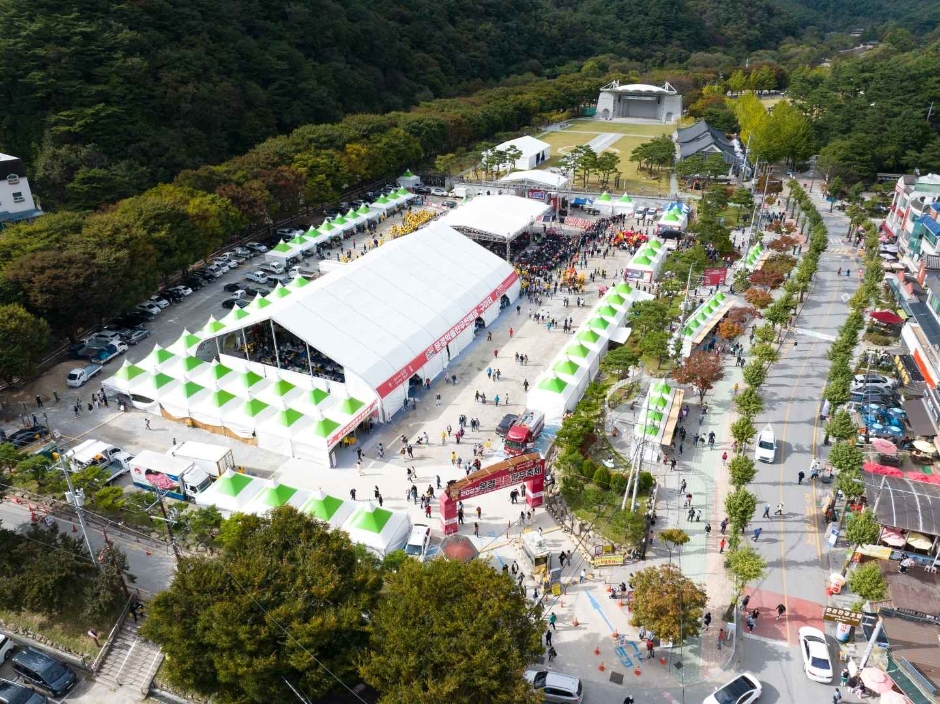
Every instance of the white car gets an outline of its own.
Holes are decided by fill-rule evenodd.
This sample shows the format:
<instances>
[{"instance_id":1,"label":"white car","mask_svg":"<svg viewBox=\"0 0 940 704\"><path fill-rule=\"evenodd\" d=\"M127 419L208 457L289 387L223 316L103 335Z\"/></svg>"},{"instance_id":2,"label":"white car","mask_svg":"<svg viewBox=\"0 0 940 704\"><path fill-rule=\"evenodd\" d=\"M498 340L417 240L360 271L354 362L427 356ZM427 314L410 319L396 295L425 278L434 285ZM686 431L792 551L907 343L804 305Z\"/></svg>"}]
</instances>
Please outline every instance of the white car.
<instances>
[{"instance_id":1,"label":"white car","mask_svg":"<svg viewBox=\"0 0 940 704\"><path fill-rule=\"evenodd\" d=\"M758 699L762 692L762 687L758 679L750 673L742 673L723 686L715 690L713 694L704 700L703 704L750 704Z\"/></svg>"},{"instance_id":2,"label":"white car","mask_svg":"<svg viewBox=\"0 0 940 704\"><path fill-rule=\"evenodd\" d=\"M162 311L162 310L157 304L150 301L146 301L136 306L137 309L142 311L153 316L159 315Z\"/></svg>"},{"instance_id":3,"label":"white car","mask_svg":"<svg viewBox=\"0 0 940 704\"><path fill-rule=\"evenodd\" d=\"M258 271L253 271L246 274L245 279L252 282L260 284L267 284L268 280L268 276L264 272Z\"/></svg>"},{"instance_id":4,"label":"white car","mask_svg":"<svg viewBox=\"0 0 940 704\"><path fill-rule=\"evenodd\" d=\"M829 648L824 633L818 629L810 627L799 628L799 636L800 648L804 664L804 671L807 677L815 682L830 683L833 678L833 671Z\"/></svg>"},{"instance_id":5,"label":"white car","mask_svg":"<svg viewBox=\"0 0 940 704\"><path fill-rule=\"evenodd\" d=\"M436 187L432 188L430 192L432 196L444 197L448 196L448 191L442 188Z\"/></svg>"},{"instance_id":6,"label":"white car","mask_svg":"<svg viewBox=\"0 0 940 704\"><path fill-rule=\"evenodd\" d=\"M252 257L252 251L244 247L236 247L230 252L238 256L245 257Z\"/></svg>"},{"instance_id":7,"label":"white car","mask_svg":"<svg viewBox=\"0 0 940 704\"><path fill-rule=\"evenodd\" d=\"M183 285L178 285L169 289L175 292L182 297L186 297L192 294L193 290L189 286Z\"/></svg>"},{"instance_id":8,"label":"white car","mask_svg":"<svg viewBox=\"0 0 940 704\"><path fill-rule=\"evenodd\" d=\"M220 257L218 257L211 260L210 267L218 267L223 273L227 273L233 266L232 262L227 259Z\"/></svg>"},{"instance_id":9,"label":"white car","mask_svg":"<svg viewBox=\"0 0 940 704\"><path fill-rule=\"evenodd\" d=\"M416 523L413 527L410 535L404 549L405 554L422 562L426 559L427 552L430 545L431 532L430 527L426 524Z\"/></svg>"},{"instance_id":10,"label":"white car","mask_svg":"<svg viewBox=\"0 0 940 704\"><path fill-rule=\"evenodd\" d=\"M264 253L268 251L267 246L257 242L250 242L246 244L247 248L257 253Z\"/></svg>"},{"instance_id":11,"label":"white car","mask_svg":"<svg viewBox=\"0 0 940 704\"><path fill-rule=\"evenodd\" d=\"M0 634L0 665L6 662L13 654L13 650L15 649L16 645L7 635Z\"/></svg>"},{"instance_id":12,"label":"white car","mask_svg":"<svg viewBox=\"0 0 940 704\"><path fill-rule=\"evenodd\" d=\"M860 374L853 377L852 386L853 390L861 390L867 388L873 388L884 391L892 390L897 385L897 381L878 374Z\"/></svg>"},{"instance_id":13,"label":"white car","mask_svg":"<svg viewBox=\"0 0 940 704\"><path fill-rule=\"evenodd\" d=\"M156 305L161 309L169 307L170 303L167 299L159 295L152 295L148 300L152 303Z\"/></svg>"},{"instance_id":14,"label":"white car","mask_svg":"<svg viewBox=\"0 0 940 704\"><path fill-rule=\"evenodd\" d=\"M543 697L543 701L555 704L581 704L583 697L583 687L579 678L555 671L540 669L529 669L524 674L525 679L532 685L533 689L541 693Z\"/></svg>"},{"instance_id":15,"label":"white car","mask_svg":"<svg viewBox=\"0 0 940 704\"><path fill-rule=\"evenodd\" d=\"M776 453L776 442L772 427L768 423L758 436L755 451L755 460L761 462L770 463L774 462Z\"/></svg>"}]
</instances>

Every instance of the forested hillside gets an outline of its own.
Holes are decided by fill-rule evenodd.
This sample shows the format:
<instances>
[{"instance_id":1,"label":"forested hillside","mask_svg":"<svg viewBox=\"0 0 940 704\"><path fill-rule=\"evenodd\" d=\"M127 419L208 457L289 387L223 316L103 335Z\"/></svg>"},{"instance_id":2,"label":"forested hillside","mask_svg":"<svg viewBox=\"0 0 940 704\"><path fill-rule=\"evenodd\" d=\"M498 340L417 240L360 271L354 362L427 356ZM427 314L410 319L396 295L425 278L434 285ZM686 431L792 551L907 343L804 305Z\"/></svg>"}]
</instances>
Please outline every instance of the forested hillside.
<instances>
[{"instance_id":1,"label":"forested hillside","mask_svg":"<svg viewBox=\"0 0 940 704\"><path fill-rule=\"evenodd\" d=\"M512 74L551 74L572 61L607 53L649 65L686 59L690 53L717 47L731 55L773 45L793 28L787 17L774 9L769 0L342 0L73 0L64 12L61 2L0 0L0 96L5 107L0 123L0 150L25 158L45 207L91 208L135 193L156 182L169 180L180 170L242 153L265 138L306 124L339 120L345 114L399 109L427 99L469 92Z\"/></svg>"},{"instance_id":2,"label":"forested hillside","mask_svg":"<svg viewBox=\"0 0 940 704\"><path fill-rule=\"evenodd\" d=\"M926 34L935 30L940 24L940 4L935 0L775 0L777 6L793 17L802 26L814 26L824 31L850 31L854 29L864 29L890 22L917 34Z\"/></svg>"}]
</instances>

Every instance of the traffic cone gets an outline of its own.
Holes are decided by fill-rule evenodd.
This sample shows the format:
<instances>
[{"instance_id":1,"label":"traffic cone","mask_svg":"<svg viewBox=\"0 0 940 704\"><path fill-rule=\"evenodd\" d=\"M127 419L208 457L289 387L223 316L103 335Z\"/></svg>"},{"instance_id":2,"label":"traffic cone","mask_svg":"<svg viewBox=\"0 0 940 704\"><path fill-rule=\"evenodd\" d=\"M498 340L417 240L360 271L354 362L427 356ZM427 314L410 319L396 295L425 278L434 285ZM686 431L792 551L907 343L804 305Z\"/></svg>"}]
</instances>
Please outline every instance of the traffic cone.
<instances>
[{"instance_id":1,"label":"traffic cone","mask_svg":"<svg viewBox=\"0 0 940 704\"><path fill-rule=\"evenodd\" d=\"M151 552L149 548L148 548L146 549L145 550L145 555L147 556L151 556Z\"/></svg>"},{"instance_id":2,"label":"traffic cone","mask_svg":"<svg viewBox=\"0 0 940 704\"><path fill-rule=\"evenodd\" d=\"M577 618L575 617L572 622L572 625L575 627L579 626L579 623Z\"/></svg>"},{"instance_id":3,"label":"traffic cone","mask_svg":"<svg viewBox=\"0 0 940 704\"><path fill-rule=\"evenodd\" d=\"M598 670L601 672L605 671L606 668L604 663L602 661L598 667Z\"/></svg>"},{"instance_id":4,"label":"traffic cone","mask_svg":"<svg viewBox=\"0 0 940 704\"><path fill-rule=\"evenodd\" d=\"M639 677L642 673L641 669L638 665L634 670L634 674Z\"/></svg>"},{"instance_id":5,"label":"traffic cone","mask_svg":"<svg viewBox=\"0 0 940 704\"><path fill-rule=\"evenodd\" d=\"M617 630L615 629L612 634L613 639L615 639L615 640L619 638L619 634Z\"/></svg>"},{"instance_id":6,"label":"traffic cone","mask_svg":"<svg viewBox=\"0 0 940 704\"><path fill-rule=\"evenodd\" d=\"M599 647L595 647L594 652L595 655L598 656L600 655L600 651Z\"/></svg>"}]
</instances>

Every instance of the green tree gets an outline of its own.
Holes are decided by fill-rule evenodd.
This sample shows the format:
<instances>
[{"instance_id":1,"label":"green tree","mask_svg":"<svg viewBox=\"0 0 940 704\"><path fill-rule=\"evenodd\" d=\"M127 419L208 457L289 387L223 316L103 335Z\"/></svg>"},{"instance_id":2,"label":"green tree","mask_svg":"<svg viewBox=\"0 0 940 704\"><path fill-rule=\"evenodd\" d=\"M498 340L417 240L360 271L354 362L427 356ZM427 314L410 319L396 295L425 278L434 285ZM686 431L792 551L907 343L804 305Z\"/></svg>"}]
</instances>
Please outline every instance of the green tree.
<instances>
[{"instance_id":1,"label":"green tree","mask_svg":"<svg viewBox=\"0 0 940 704\"><path fill-rule=\"evenodd\" d=\"M753 460L749 457L743 454L736 454L731 459L729 463L729 477L732 485L737 488L745 486L751 482L756 475L756 468Z\"/></svg>"},{"instance_id":2,"label":"green tree","mask_svg":"<svg viewBox=\"0 0 940 704\"><path fill-rule=\"evenodd\" d=\"M844 441L835 444L830 451L828 459L829 463L838 470L852 473L861 472L864 461L864 457L860 449L855 446L854 442Z\"/></svg>"},{"instance_id":3,"label":"green tree","mask_svg":"<svg viewBox=\"0 0 940 704\"><path fill-rule=\"evenodd\" d=\"M369 621L363 615L373 613L381 584L375 565L352 546L346 534L333 530L289 507L280 507L264 517L240 515L226 521L222 552L212 557L183 557L169 589L154 597L141 634L160 645L166 656L166 677L178 686L228 702L255 702L286 701L293 698L288 682L314 698L334 689L335 681L326 670L345 681L356 675L357 660L367 646Z\"/></svg>"},{"instance_id":4,"label":"green tree","mask_svg":"<svg viewBox=\"0 0 940 704\"><path fill-rule=\"evenodd\" d=\"M738 442L739 451L743 452L745 447L753 438L756 434L756 430L750 418L743 416L732 423L730 428L732 437Z\"/></svg>"},{"instance_id":5,"label":"green tree","mask_svg":"<svg viewBox=\"0 0 940 704\"><path fill-rule=\"evenodd\" d=\"M519 674L543 652L541 644L541 608L529 604L511 579L477 560L464 564L442 560L435 560L425 564L407 560L396 573L387 575L381 602L371 614L369 647L360 660L360 671L364 680L381 692L380 702L405 702L480 701L509 704L522 703L533 704L540 699ZM485 641L487 648L478 647Z\"/></svg>"},{"instance_id":6,"label":"green tree","mask_svg":"<svg viewBox=\"0 0 940 704\"><path fill-rule=\"evenodd\" d=\"M888 586L876 561L872 561L858 566L849 574L847 582L850 589L864 600L869 602L882 600L888 595Z\"/></svg>"},{"instance_id":7,"label":"green tree","mask_svg":"<svg viewBox=\"0 0 940 704\"><path fill-rule=\"evenodd\" d=\"M48 324L43 320L35 317L19 304L0 305L0 349L4 350L0 358L0 379L8 383L18 378L27 378L34 374L39 363L45 357L49 346L50 332Z\"/></svg>"},{"instance_id":8,"label":"green tree","mask_svg":"<svg viewBox=\"0 0 940 704\"><path fill-rule=\"evenodd\" d=\"M735 591L736 595L740 593L747 584L762 578L766 571L766 560L749 545L730 551L726 559L728 570L734 579Z\"/></svg>"},{"instance_id":9,"label":"green tree","mask_svg":"<svg viewBox=\"0 0 940 704\"><path fill-rule=\"evenodd\" d=\"M742 219L750 214L754 207L754 200L750 191L746 188L738 188L732 194L729 199L729 203L738 207L737 223L741 223Z\"/></svg>"},{"instance_id":10,"label":"green tree","mask_svg":"<svg viewBox=\"0 0 940 704\"><path fill-rule=\"evenodd\" d=\"M683 546L688 543L690 539L687 533L683 530L679 528L668 528L660 531L659 536L666 546L669 553L669 560L671 565L672 555L674 550L679 550Z\"/></svg>"},{"instance_id":11,"label":"green tree","mask_svg":"<svg viewBox=\"0 0 940 704\"><path fill-rule=\"evenodd\" d=\"M757 389L765 382L767 373L765 366L755 359L745 365L742 371L742 375L745 382L751 387Z\"/></svg>"},{"instance_id":12,"label":"green tree","mask_svg":"<svg viewBox=\"0 0 940 704\"><path fill-rule=\"evenodd\" d=\"M846 538L856 549L860 546L868 544L876 544L881 533L881 527L874 515L873 511L867 507L859 512L853 512L849 514L846 520Z\"/></svg>"},{"instance_id":13,"label":"green tree","mask_svg":"<svg viewBox=\"0 0 940 704\"><path fill-rule=\"evenodd\" d=\"M690 385L698 391L700 403L704 401L705 394L713 388L715 382L725 377L722 360L716 355L700 351L695 351L688 357L673 371L673 375L679 383Z\"/></svg>"},{"instance_id":14,"label":"green tree","mask_svg":"<svg viewBox=\"0 0 940 704\"><path fill-rule=\"evenodd\" d=\"M738 412L744 417L752 419L761 413L764 409L764 402L758 390L753 387L748 386L735 397L733 401Z\"/></svg>"},{"instance_id":15,"label":"green tree","mask_svg":"<svg viewBox=\"0 0 940 704\"><path fill-rule=\"evenodd\" d=\"M765 365L768 365L774 363L779 360L779 355L777 349L768 343L761 342L754 345L750 351L753 358Z\"/></svg>"},{"instance_id":16,"label":"green tree","mask_svg":"<svg viewBox=\"0 0 940 704\"><path fill-rule=\"evenodd\" d=\"M619 155L613 152L605 151L596 157L595 168L599 175L601 186L605 188L609 187L612 177L619 176Z\"/></svg>"},{"instance_id":17,"label":"green tree","mask_svg":"<svg viewBox=\"0 0 940 704\"><path fill-rule=\"evenodd\" d=\"M757 497L746 489L742 487L738 487L725 498L725 510L732 527L730 539L734 542L753 518L757 505Z\"/></svg>"},{"instance_id":18,"label":"green tree","mask_svg":"<svg viewBox=\"0 0 940 704\"><path fill-rule=\"evenodd\" d=\"M852 420L848 412L844 409L838 409L825 424L825 433L839 441L854 440L858 431L856 425Z\"/></svg>"},{"instance_id":19,"label":"green tree","mask_svg":"<svg viewBox=\"0 0 940 704\"><path fill-rule=\"evenodd\" d=\"M100 568L85 588L83 614L92 619L102 619L111 615L124 604L129 597L129 593L126 584L136 582L136 577L129 572L129 566L126 555L119 549L113 546L103 551L99 561Z\"/></svg>"},{"instance_id":20,"label":"green tree","mask_svg":"<svg viewBox=\"0 0 940 704\"><path fill-rule=\"evenodd\" d=\"M621 346L612 350L606 355L601 363L605 370L612 374L616 374L620 380L628 376L631 368L638 365L640 360L638 355L632 348L625 346Z\"/></svg>"},{"instance_id":21,"label":"green tree","mask_svg":"<svg viewBox=\"0 0 940 704\"><path fill-rule=\"evenodd\" d=\"M707 603L707 594L701 587L682 575L677 567L671 564L658 567L648 567L634 574L633 623L653 631L660 639L680 643L687 637L697 635L704 609Z\"/></svg>"}]
</instances>

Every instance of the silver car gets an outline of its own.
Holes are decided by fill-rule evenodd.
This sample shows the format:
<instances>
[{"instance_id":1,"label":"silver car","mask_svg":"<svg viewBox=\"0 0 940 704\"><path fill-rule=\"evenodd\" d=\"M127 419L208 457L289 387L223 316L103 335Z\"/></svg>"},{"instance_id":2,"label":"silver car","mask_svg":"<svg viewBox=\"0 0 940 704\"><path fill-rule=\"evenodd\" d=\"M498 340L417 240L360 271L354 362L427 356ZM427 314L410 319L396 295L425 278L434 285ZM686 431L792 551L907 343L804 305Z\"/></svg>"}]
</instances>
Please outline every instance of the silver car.
<instances>
[{"instance_id":1,"label":"silver car","mask_svg":"<svg viewBox=\"0 0 940 704\"><path fill-rule=\"evenodd\" d=\"M528 669L523 676L530 683L535 690L542 693L543 701L558 704L581 704L583 697L583 687L579 678L555 671L540 669Z\"/></svg>"}]
</instances>

